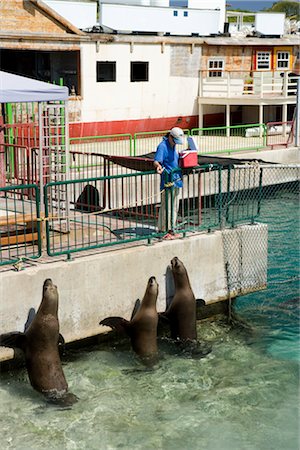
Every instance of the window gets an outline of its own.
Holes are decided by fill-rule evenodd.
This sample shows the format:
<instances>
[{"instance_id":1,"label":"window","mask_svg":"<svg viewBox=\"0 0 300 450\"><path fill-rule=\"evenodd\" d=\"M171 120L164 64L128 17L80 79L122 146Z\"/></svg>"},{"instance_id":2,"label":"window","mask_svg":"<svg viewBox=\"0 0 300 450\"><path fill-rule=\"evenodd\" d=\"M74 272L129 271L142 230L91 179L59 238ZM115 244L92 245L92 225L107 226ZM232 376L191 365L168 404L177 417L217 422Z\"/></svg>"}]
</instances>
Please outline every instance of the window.
<instances>
[{"instance_id":1,"label":"window","mask_svg":"<svg viewBox=\"0 0 300 450\"><path fill-rule=\"evenodd\" d=\"M184 15L183 13L184 17L188 17L188 11L184 11Z\"/></svg>"},{"instance_id":2,"label":"window","mask_svg":"<svg viewBox=\"0 0 300 450\"><path fill-rule=\"evenodd\" d=\"M138 82L149 81L149 77L148 73L149 69L149 63L147 62L143 62L137 61L135 62L131 62L131 82Z\"/></svg>"},{"instance_id":3,"label":"window","mask_svg":"<svg viewBox=\"0 0 300 450\"><path fill-rule=\"evenodd\" d=\"M290 54L288 51L280 51L278 52L277 53L277 69L287 69L289 68Z\"/></svg>"},{"instance_id":4,"label":"window","mask_svg":"<svg viewBox=\"0 0 300 450\"><path fill-rule=\"evenodd\" d=\"M104 61L97 61L97 82L109 82L116 81L116 62Z\"/></svg>"},{"instance_id":5,"label":"window","mask_svg":"<svg viewBox=\"0 0 300 450\"><path fill-rule=\"evenodd\" d=\"M266 69L270 70L271 68L271 52L260 51L262 52L257 52L257 70L261 70Z\"/></svg>"},{"instance_id":6,"label":"window","mask_svg":"<svg viewBox=\"0 0 300 450\"><path fill-rule=\"evenodd\" d=\"M223 77L224 64L224 60L220 59L212 59L208 61L208 65L209 77Z\"/></svg>"},{"instance_id":7,"label":"window","mask_svg":"<svg viewBox=\"0 0 300 450\"><path fill-rule=\"evenodd\" d=\"M173 11L173 16L178 16L178 11Z\"/></svg>"}]
</instances>

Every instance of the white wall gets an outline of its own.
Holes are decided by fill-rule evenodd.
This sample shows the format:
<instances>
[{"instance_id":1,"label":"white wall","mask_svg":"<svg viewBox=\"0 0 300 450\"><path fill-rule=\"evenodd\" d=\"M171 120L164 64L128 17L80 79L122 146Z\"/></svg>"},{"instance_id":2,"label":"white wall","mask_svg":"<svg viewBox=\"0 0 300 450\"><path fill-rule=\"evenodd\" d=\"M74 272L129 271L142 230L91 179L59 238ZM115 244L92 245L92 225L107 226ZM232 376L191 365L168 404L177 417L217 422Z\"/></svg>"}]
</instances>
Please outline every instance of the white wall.
<instances>
[{"instance_id":1,"label":"white wall","mask_svg":"<svg viewBox=\"0 0 300 450\"><path fill-rule=\"evenodd\" d=\"M128 32L134 31L143 32L150 32L169 33L175 35L191 35L193 32L203 36L208 36L223 31L224 18L219 9L193 9L158 7L110 4L100 3L101 7L99 15L100 24L113 30Z\"/></svg>"},{"instance_id":2,"label":"white wall","mask_svg":"<svg viewBox=\"0 0 300 450\"><path fill-rule=\"evenodd\" d=\"M163 54L160 45L154 44L134 44L132 53L129 44L125 43L100 44L98 53L95 43L83 43L81 52L82 108L82 122L114 120L133 120L137 119L194 115L198 114L197 104L198 86L198 72L197 67L200 62L200 51L192 56L189 45L185 49L182 64L176 54L172 56L173 51L169 45L165 45ZM116 61L116 82L96 82L96 61ZM149 61L149 82L130 82L130 61ZM193 60L193 76L191 76L192 70L188 65L189 60ZM175 67L175 61L179 66Z\"/></svg>"},{"instance_id":3,"label":"white wall","mask_svg":"<svg viewBox=\"0 0 300 450\"><path fill-rule=\"evenodd\" d=\"M70 22L77 27L82 29L91 27L97 24L97 2L75 1L52 0L43 0L45 4L46 4L55 11Z\"/></svg>"}]
</instances>

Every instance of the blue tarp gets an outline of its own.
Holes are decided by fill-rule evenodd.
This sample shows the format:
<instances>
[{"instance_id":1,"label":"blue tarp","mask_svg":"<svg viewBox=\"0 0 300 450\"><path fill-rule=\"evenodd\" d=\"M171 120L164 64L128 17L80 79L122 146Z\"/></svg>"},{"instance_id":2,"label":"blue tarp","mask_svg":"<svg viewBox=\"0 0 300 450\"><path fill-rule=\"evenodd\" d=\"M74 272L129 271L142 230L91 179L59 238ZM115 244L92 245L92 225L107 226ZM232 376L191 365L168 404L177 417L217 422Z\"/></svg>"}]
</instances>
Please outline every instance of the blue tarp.
<instances>
[{"instance_id":1,"label":"blue tarp","mask_svg":"<svg viewBox=\"0 0 300 450\"><path fill-rule=\"evenodd\" d=\"M26 77L0 71L0 103L36 102L51 101L63 101L68 99L68 88L64 86L60 86L36 80Z\"/></svg>"}]
</instances>

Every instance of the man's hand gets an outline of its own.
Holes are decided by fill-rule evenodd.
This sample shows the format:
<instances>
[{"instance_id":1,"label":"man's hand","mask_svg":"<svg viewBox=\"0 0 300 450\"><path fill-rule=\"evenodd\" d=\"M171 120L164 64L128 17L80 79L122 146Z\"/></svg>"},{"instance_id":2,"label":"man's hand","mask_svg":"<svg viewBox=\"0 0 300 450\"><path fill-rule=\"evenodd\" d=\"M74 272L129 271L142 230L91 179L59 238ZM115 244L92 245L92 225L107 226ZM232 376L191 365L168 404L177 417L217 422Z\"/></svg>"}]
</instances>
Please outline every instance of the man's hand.
<instances>
[{"instance_id":1,"label":"man's hand","mask_svg":"<svg viewBox=\"0 0 300 450\"><path fill-rule=\"evenodd\" d=\"M164 169L158 161L154 161L154 166L156 170L156 172L159 174L163 174L161 173L165 170Z\"/></svg>"}]
</instances>

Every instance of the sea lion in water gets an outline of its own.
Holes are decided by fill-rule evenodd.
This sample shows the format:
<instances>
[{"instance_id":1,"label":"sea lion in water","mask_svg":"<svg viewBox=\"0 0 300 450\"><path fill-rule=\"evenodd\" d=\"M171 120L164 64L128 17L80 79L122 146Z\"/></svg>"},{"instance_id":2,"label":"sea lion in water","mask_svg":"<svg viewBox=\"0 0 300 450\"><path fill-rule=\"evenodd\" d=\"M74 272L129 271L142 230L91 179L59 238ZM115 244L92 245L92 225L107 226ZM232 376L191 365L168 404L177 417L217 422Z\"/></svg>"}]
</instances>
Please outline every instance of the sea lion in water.
<instances>
[{"instance_id":1,"label":"sea lion in water","mask_svg":"<svg viewBox=\"0 0 300 450\"><path fill-rule=\"evenodd\" d=\"M141 359L144 364L151 365L156 361L158 352L157 343L157 333L158 315L156 305L159 287L155 277L151 276L148 281L146 290L142 302L137 299L132 315L131 320L129 321L121 317L110 317L106 318L100 322L100 325L108 326L119 332L125 332L130 336L132 348Z\"/></svg>"},{"instance_id":2,"label":"sea lion in water","mask_svg":"<svg viewBox=\"0 0 300 450\"><path fill-rule=\"evenodd\" d=\"M175 293L171 303L163 314L161 314L162 318L167 318L169 322L171 331L171 338L178 341L180 348L186 352L190 353L194 356L204 356L212 350L207 346L202 346L197 340L196 304L196 299L191 287L187 271L183 263L179 259L178 257L174 257L171 261L171 269L173 276L175 287Z\"/></svg>"},{"instance_id":3,"label":"sea lion in water","mask_svg":"<svg viewBox=\"0 0 300 450\"><path fill-rule=\"evenodd\" d=\"M24 333L18 332L7 333L0 336L0 345L13 348L18 348L22 349L25 355L26 366L31 385L34 389L43 394L51 402L65 406L69 406L78 400L76 396L68 392L68 385L63 372L59 352L58 346L61 335L59 333L58 310L58 291L51 279L46 279L43 285L43 297L41 303L37 312L28 326Z\"/></svg>"}]
</instances>

